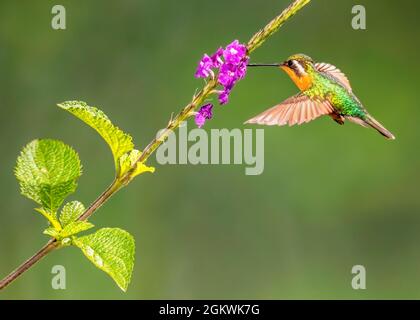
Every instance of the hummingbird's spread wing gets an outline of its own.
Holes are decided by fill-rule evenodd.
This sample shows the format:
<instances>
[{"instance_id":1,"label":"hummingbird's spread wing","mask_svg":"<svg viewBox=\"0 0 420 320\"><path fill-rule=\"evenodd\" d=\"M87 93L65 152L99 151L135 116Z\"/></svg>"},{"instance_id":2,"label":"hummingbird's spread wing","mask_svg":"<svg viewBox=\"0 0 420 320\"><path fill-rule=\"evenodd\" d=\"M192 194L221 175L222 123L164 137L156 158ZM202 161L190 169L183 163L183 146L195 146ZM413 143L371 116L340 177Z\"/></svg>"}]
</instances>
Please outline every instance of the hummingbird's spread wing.
<instances>
[{"instance_id":1,"label":"hummingbird's spread wing","mask_svg":"<svg viewBox=\"0 0 420 320\"><path fill-rule=\"evenodd\" d=\"M334 66L330 64L326 63L317 63L316 62L315 67L318 71L326 74L329 75L340 82L345 88L351 92L352 92L352 88L350 82L347 77L341 70Z\"/></svg>"},{"instance_id":2,"label":"hummingbird's spread wing","mask_svg":"<svg viewBox=\"0 0 420 320\"><path fill-rule=\"evenodd\" d=\"M328 101L312 100L305 95L300 93L300 94L294 96L287 99L282 103L271 108L265 111L253 118L245 122L250 124L273 125L277 125L282 126L287 124L291 126L298 124L306 123L323 115L332 113L334 109Z\"/></svg>"}]
</instances>

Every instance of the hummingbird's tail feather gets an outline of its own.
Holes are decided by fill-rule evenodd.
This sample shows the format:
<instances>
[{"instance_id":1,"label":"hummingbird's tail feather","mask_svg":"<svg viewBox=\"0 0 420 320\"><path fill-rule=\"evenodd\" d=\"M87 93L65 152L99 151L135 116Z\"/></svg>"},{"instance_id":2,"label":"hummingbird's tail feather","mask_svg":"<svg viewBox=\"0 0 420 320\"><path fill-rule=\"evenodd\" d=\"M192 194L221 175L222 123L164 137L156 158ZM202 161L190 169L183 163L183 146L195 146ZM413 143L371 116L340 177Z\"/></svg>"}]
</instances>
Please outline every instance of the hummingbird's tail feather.
<instances>
[{"instance_id":1,"label":"hummingbird's tail feather","mask_svg":"<svg viewBox=\"0 0 420 320\"><path fill-rule=\"evenodd\" d=\"M393 140L395 140L395 136L380 123L370 115L367 115L367 119L366 117L365 122L366 123L370 126L375 129L382 135L388 139Z\"/></svg>"}]
</instances>

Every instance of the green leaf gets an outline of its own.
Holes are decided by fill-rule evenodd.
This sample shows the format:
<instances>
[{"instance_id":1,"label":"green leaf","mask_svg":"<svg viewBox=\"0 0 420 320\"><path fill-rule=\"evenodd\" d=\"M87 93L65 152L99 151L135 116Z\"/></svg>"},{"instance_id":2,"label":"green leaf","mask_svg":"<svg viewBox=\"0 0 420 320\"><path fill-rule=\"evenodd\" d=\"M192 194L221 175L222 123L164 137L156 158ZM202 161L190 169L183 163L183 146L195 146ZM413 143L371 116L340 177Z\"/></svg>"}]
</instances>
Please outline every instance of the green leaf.
<instances>
[{"instance_id":1,"label":"green leaf","mask_svg":"<svg viewBox=\"0 0 420 320\"><path fill-rule=\"evenodd\" d=\"M77 101L67 101L57 105L61 108L68 111L83 121L97 131L108 144L113 154L117 172L119 169L119 158L134 148L131 136L125 133L117 127L113 125L109 118L102 111L95 107L88 106L85 102Z\"/></svg>"},{"instance_id":2,"label":"green leaf","mask_svg":"<svg viewBox=\"0 0 420 320\"><path fill-rule=\"evenodd\" d=\"M95 226L91 223L86 221L74 221L76 222L72 222L62 229L59 234L59 237L62 238L68 237L89 229L93 228Z\"/></svg>"},{"instance_id":3,"label":"green leaf","mask_svg":"<svg viewBox=\"0 0 420 320\"><path fill-rule=\"evenodd\" d=\"M61 225L63 228L69 224L70 223L75 221L84 213L85 209L84 205L81 202L77 201L73 201L68 203L62 208L61 213L59 218Z\"/></svg>"},{"instance_id":4,"label":"green leaf","mask_svg":"<svg viewBox=\"0 0 420 320\"><path fill-rule=\"evenodd\" d=\"M131 276L134 264L135 242L133 237L127 232L118 228L103 228L94 233L93 234L74 239L73 243L82 250L86 257L97 267L105 272L112 277L119 287L124 291L126 291L131 278Z\"/></svg>"},{"instance_id":5,"label":"green leaf","mask_svg":"<svg viewBox=\"0 0 420 320\"><path fill-rule=\"evenodd\" d=\"M43 231L44 234L54 238L61 243L62 246L68 246L72 244L72 239L69 237L64 237L60 236L60 232L52 227L49 227Z\"/></svg>"},{"instance_id":6,"label":"green leaf","mask_svg":"<svg viewBox=\"0 0 420 320\"><path fill-rule=\"evenodd\" d=\"M67 226L60 230L54 227L49 227L43 231L43 233L50 236L56 238L54 239L60 240L71 236L87 230L93 228L94 226L93 224L86 221L76 221L68 224Z\"/></svg>"},{"instance_id":7,"label":"green leaf","mask_svg":"<svg viewBox=\"0 0 420 320\"><path fill-rule=\"evenodd\" d=\"M131 179L140 174L145 172L149 172L153 173L156 169L154 167L150 167L141 162L137 162L137 161L141 155L141 151L135 149L125 154L120 158L120 168L121 176L127 172L132 168L134 164L136 164L136 168L131 175Z\"/></svg>"},{"instance_id":8,"label":"green leaf","mask_svg":"<svg viewBox=\"0 0 420 320\"><path fill-rule=\"evenodd\" d=\"M42 208L35 208L35 211L39 212L41 214L50 222L50 226L54 229L58 231L61 230L61 226L58 220L57 219L56 212L51 212Z\"/></svg>"},{"instance_id":9,"label":"green leaf","mask_svg":"<svg viewBox=\"0 0 420 320\"><path fill-rule=\"evenodd\" d=\"M55 215L56 210L60 207L65 198L76 190L77 186L77 181L81 174L81 166L79 158L76 152L69 146L60 141L46 139L44 140L35 140L29 143L23 150L17 160L17 164L15 170L15 174L20 184L22 194L38 203L46 210Z\"/></svg>"},{"instance_id":10,"label":"green leaf","mask_svg":"<svg viewBox=\"0 0 420 320\"><path fill-rule=\"evenodd\" d=\"M50 227L46 228L43 232L43 234L48 235L56 239L59 239L60 238L59 235L60 232L56 229L53 227Z\"/></svg>"}]
</instances>

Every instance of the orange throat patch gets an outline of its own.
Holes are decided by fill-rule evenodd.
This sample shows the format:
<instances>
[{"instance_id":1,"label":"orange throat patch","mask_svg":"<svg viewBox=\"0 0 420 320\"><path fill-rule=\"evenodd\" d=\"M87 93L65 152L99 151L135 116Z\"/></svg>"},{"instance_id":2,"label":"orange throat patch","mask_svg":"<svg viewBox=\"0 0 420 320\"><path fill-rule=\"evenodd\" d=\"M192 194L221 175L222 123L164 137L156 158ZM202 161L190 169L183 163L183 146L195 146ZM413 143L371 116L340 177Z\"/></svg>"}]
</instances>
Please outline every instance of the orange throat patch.
<instances>
[{"instance_id":1,"label":"orange throat patch","mask_svg":"<svg viewBox=\"0 0 420 320\"><path fill-rule=\"evenodd\" d=\"M290 68L286 66L281 66L281 67L289 76L296 85L301 91L304 91L308 89L312 86L312 78L308 75L299 76L295 74L295 72Z\"/></svg>"}]
</instances>

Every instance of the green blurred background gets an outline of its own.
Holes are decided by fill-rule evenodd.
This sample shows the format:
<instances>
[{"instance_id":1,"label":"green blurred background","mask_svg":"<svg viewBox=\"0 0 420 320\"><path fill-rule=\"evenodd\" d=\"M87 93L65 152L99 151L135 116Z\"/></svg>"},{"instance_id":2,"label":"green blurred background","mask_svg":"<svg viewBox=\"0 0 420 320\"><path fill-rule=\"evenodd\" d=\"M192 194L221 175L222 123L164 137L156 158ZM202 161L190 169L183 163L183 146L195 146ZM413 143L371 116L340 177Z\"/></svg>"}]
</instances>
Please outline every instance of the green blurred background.
<instances>
[{"instance_id":1,"label":"green blurred background","mask_svg":"<svg viewBox=\"0 0 420 320\"><path fill-rule=\"evenodd\" d=\"M252 55L252 62L275 62L301 51L318 60L335 64L347 73L357 94L371 113L397 136L397 141L387 141L373 131L350 124L340 127L326 117L301 127L265 128L265 172L259 176L245 176L243 165L161 166L152 161L158 168L155 174L145 174L115 196L90 220L98 227L110 226L124 228L135 236L137 245L136 261L132 282L127 293L122 293L107 275L98 270L74 247L54 252L0 294L0 299L69 299L250 298L267 299L290 298L420 298L420 257L419 132L417 122L420 116L418 101L419 50L418 1L346 1L315 0ZM171 113L185 105L202 82L193 77L197 62L204 52L209 52L236 39L246 42L252 34L289 4L289 0L246 1L242 0L125 1L61 1L67 10L67 31L55 31L50 28L52 1L9 1L0 2L0 141L1 145L0 198L0 277L4 276L43 245L48 238L40 233L46 225L42 217L33 211L34 203L21 196L13 172L16 158L22 147L34 138L57 138L73 146L80 154L85 169L77 193L69 197L89 204L113 179L112 157L106 145L94 131L54 105L58 102L77 99L99 106L121 127L133 135L138 146L143 147L168 120ZM216 109L215 118L204 128L242 128L245 120L298 91L286 75L274 69L254 70L233 91L229 105ZM367 31L357 31L351 28L351 10L354 4L364 4L367 10ZM358 263L367 268L367 290L356 291L351 288L351 267ZM51 289L51 267L58 264L67 269L67 290Z\"/></svg>"}]
</instances>

